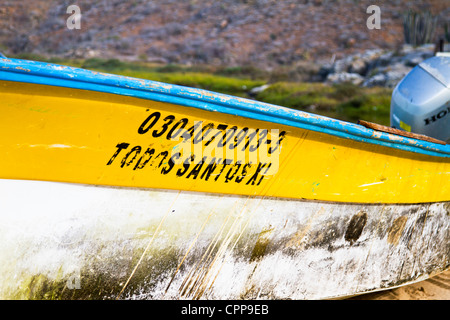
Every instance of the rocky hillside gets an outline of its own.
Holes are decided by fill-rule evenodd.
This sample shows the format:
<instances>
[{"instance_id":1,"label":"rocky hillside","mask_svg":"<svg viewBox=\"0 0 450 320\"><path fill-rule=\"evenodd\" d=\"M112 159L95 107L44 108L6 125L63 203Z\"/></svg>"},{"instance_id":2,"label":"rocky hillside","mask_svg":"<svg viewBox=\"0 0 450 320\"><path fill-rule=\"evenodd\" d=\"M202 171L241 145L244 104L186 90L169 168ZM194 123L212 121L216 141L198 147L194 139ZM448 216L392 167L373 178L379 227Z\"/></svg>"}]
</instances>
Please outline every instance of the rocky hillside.
<instances>
[{"instance_id":1,"label":"rocky hillside","mask_svg":"<svg viewBox=\"0 0 450 320\"><path fill-rule=\"evenodd\" d=\"M372 49L394 50L404 43L402 21L406 9L429 10L443 21L450 18L450 8L448 0L407 0L376 1L381 8L381 30L370 30L366 27L367 7L375 1L337 0L138 0L131 1L111 0L36 0L32 1L18 0L2 0L0 4L0 51L12 55L26 52L49 56L56 56L68 58L89 58L96 57L151 61L165 63L225 65L229 66L250 65L268 69L279 66L294 65L303 61L334 61ZM76 3L81 9L81 29L70 30L66 27L67 7ZM437 33L443 33L442 27Z\"/></svg>"},{"instance_id":2,"label":"rocky hillside","mask_svg":"<svg viewBox=\"0 0 450 320\"><path fill-rule=\"evenodd\" d=\"M403 45L400 49L393 51L379 50L368 50L362 53L357 53L331 63L325 63L319 70L316 76L316 80L323 81L333 84L350 82L358 86L370 87L377 86L392 88L417 65L423 61L435 55L435 45L426 44L418 47L413 47L409 45ZM443 49L450 52L450 46L446 44Z\"/></svg>"}]
</instances>

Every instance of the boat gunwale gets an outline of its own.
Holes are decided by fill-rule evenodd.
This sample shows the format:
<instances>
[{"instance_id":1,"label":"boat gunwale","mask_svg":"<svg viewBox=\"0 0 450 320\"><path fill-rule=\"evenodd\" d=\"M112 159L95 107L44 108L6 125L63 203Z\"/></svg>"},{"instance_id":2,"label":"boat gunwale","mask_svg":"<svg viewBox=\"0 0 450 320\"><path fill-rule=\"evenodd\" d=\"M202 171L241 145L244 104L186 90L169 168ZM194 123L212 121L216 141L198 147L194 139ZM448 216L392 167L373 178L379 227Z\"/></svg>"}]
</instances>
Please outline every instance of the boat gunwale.
<instances>
[{"instance_id":1,"label":"boat gunwale","mask_svg":"<svg viewBox=\"0 0 450 320\"><path fill-rule=\"evenodd\" d=\"M356 124L306 112L266 103L200 89L164 83L155 81L99 72L80 68L20 59L0 58L0 80L30 83L94 91L121 95L196 108L204 110L222 113L319 132L343 138L431 156L450 158L450 144L443 145L378 131Z\"/></svg>"}]
</instances>

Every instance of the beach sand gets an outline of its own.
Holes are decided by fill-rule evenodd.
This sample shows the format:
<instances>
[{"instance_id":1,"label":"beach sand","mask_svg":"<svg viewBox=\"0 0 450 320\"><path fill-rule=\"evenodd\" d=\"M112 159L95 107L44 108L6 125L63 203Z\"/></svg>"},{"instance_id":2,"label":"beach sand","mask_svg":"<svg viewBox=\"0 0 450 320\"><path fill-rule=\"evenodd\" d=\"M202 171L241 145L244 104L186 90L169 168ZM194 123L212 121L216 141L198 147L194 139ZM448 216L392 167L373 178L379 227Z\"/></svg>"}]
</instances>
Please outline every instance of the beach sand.
<instances>
[{"instance_id":1,"label":"beach sand","mask_svg":"<svg viewBox=\"0 0 450 320\"><path fill-rule=\"evenodd\" d=\"M434 276L429 279L405 286L389 290L365 294L350 298L353 300L450 300L450 268L444 272Z\"/></svg>"}]
</instances>

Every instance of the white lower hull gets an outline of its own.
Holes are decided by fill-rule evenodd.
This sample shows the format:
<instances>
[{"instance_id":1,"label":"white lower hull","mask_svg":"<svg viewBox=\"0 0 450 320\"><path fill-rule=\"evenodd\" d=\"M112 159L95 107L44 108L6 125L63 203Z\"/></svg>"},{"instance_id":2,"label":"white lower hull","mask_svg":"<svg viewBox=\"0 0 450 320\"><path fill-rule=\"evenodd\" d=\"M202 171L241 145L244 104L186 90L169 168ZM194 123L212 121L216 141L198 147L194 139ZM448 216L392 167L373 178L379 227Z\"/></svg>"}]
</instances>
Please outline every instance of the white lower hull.
<instances>
[{"instance_id":1,"label":"white lower hull","mask_svg":"<svg viewBox=\"0 0 450 320\"><path fill-rule=\"evenodd\" d=\"M36 181L0 180L0 299L35 298L100 299L125 298L148 299L323 299L352 295L414 282L450 266L449 203L421 204L415 205L349 204L281 199L268 199L216 194L104 187Z\"/></svg>"}]
</instances>

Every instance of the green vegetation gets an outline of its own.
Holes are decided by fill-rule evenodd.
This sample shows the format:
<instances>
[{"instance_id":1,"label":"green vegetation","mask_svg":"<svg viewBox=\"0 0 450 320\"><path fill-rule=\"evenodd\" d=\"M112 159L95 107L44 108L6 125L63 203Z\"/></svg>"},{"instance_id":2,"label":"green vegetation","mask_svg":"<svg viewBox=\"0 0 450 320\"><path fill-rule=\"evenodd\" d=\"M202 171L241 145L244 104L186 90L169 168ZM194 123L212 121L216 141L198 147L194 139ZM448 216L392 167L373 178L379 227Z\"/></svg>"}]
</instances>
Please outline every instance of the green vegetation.
<instances>
[{"instance_id":1,"label":"green vegetation","mask_svg":"<svg viewBox=\"0 0 450 320\"><path fill-rule=\"evenodd\" d=\"M93 58L84 60L75 60L56 58L48 58L31 54L21 54L18 58L50 62L104 72L203 89L226 94L253 99L264 102L305 111L339 119L354 122L361 119L389 126L389 114L392 89L378 87L372 88L364 88L348 83L333 85L316 82L306 82L298 81L300 71L278 70L270 72L258 69L252 66L233 67L187 66L172 64L164 65L152 64L141 61L135 62L129 62L112 59ZM267 84L271 84L267 89L255 94L250 93L251 89ZM312 72L308 70L304 72Z\"/></svg>"},{"instance_id":2,"label":"green vegetation","mask_svg":"<svg viewBox=\"0 0 450 320\"><path fill-rule=\"evenodd\" d=\"M333 85L329 85L321 83L298 83L280 82L272 85L267 89L256 96L257 100L301 110L304 110L323 115L347 121L355 122L360 119L379 123L385 125L389 125L390 102L392 91L391 89L377 87L373 88L364 88L348 83Z\"/></svg>"},{"instance_id":3,"label":"green vegetation","mask_svg":"<svg viewBox=\"0 0 450 320\"><path fill-rule=\"evenodd\" d=\"M84 61L81 65L82 68L93 70L113 73L138 78L198 88L239 96L245 96L247 91L253 88L264 84L264 81L229 77L215 73L206 67L199 67L195 68L169 64L164 66L147 64L143 62L123 62L116 59L112 59L106 60L98 58L92 58Z\"/></svg>"},{"instance_id":4,"label":"green vegetation","mask_svg":"<svg viewBox=\"0 0 450 320\"><path fill-rule=\"evenodd\" d=\"M361 119L385 125L389 125L391 94L392 96L392 90L387 88L378 88L366 88L338 105L337 109L337 113L342 113L344 120L355 121Z\"/></svg>"}]
</instances>

